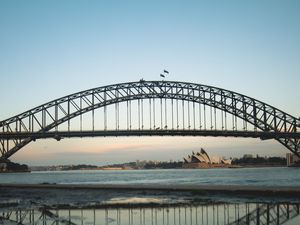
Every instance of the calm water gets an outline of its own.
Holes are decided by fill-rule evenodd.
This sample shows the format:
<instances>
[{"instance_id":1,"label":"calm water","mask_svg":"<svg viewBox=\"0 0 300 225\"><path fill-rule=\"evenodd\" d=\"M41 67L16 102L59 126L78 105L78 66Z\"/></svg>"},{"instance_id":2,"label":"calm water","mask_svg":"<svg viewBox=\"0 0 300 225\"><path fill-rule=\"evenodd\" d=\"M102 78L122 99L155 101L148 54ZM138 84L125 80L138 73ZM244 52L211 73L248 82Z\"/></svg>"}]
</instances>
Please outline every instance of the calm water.
<instances>
[{"instance_id":1,"label":"calm water","mask_svg":"<svg viewBox=\"0 0 300 225\"><path fill-rule=\"evenodd\" d=\"M29 225L34 224L38 225L51 224L87 224L96 225L100 224L133 225L152 225L156 224L171 225L194 225L198 224L213 225L254 224L277 224L296 225L300 224L300 207L299 202L283 202L274 200L265 202L259 200L256 204L252 198L250 202L236 201L228 202L221 200L208 201L197 196L197 201L184 203L180 205L169 202L163 205L157 204L147 204L139 206L149 202L149 198L157 199L158 203L166 198L166 195L142 194L139 199L133 192L133 196L123 193L116 192L117 196L109 192L97 193L94 199L86 205L74 191L52 190L33 190L34 194L26 190L26 195L21 191L8 189L0 198L0 224L20 224ZM161 170L136 170L114 171L74 171L42 172L5 174L0 174L0 183L36 183L85 184L183 184L220 184L280 186L300 186L300 168L244 168L242 169L213 169L191 170L183 169ZM90 193L84 193L84 199L88 199ZM55 201L54 196L62 200L63 204L59 201ZM176 200L185 197L176 196ZM15 206L11 203L19 203ZM139 204L134 204L137 200Z\"/></svg>"},{"instance_id":2,"label":"calm water","mask_svg":"<svg viewBox=\"0 0 300 225\"><path fill-rule=\"evenodd\" d=\"M19 173L5 174L0 174L0 183L22 183L33 184L46 183L69 184L202 184L207 185L211 184L234 185L253 185L276 186L300 186L300 168L243 168L241 169L205 169L195 170L181 169L159 170L135 170L113 171L68 171L46 172Z\"/></svg>"}]
</instances>

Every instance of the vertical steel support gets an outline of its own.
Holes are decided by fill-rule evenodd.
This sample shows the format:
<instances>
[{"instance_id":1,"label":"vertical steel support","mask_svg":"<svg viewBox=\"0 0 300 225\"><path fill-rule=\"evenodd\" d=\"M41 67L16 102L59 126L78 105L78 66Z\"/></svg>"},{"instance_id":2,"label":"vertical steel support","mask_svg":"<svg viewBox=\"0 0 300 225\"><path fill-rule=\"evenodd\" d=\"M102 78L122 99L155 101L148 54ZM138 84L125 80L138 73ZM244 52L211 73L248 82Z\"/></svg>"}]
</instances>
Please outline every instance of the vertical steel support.
<instances>
[{"instance_id":1,"label":"vertical steel support","mask_svg":"<svg viewBox=\"0 0 300 225\"><path fill-rule=\"evenodd\" d=\"M80 113L80 131L82 131L82 113ZM82 96L80 96L80 111L82 111Z\"/></svg>"},{"instance_id":2,"label":"vertical steel support","mask_svg":"<svg viewBox=\"0 0 300 225\"><path fill-rule=\"evenodd\" d=\"M164 126L165 124L164 128L167 129L168 129L168 125L167 114L167 100L165 97L165 122Z\"/></svg>"},{"instance_id":3,"label":"vertical steel support","mask_svg":"<svg viewBox=\"0 0 300 225\"><path fill-rule=\"evenodd\" d=\"M267 121L267 117L265 105L263 105L263 107L264 113L263 111L264 117L264 130L267 131L268 131Z\"/></svg>"},{"instance_id":4,"label":"vertical steel support","mask_svg":"<svg viewBox=\"0 0 300 225\"><path fill-rule=\"evenodd\" d=\"M201 104L200 102L198 106L199 108L199 129L202 130L202 122L201 109Z\"/></svg>"},{"instance_id":5,"label":"vertical steel support","mask_svg":"<svg viewBox=\"0 0 300 225\"><path fill-rule=\"evenodd\" d=\"M244 98L243 96L242 101L243 107L242 105L243 111L243 130L246 131L247 129L247 111L246 102Z\"/></svg>"},{"instance_id":6,"label":"vertical steel support","mask_svg":"<svg viewBox=\"0 0 300 225\"><path fill-rule=\"evenodd\" d=\"M276 216L277 220L277 225L281 224L280 223L280 211L279 204L277 204Z\"/></svg>"},{"instance_id":7,"label":"vertical steel support","mask_svg":"<svg viewBox=\"0 0 300 225\"><path fill-rule=\"evenodd\" d=\"M176 112L177 122L177 126L176 126L178 130L179 128L179 115L178 104L178 100L176 97Z\"/></svg>"},{"instance_id":8,"label":"vertical steel support","mask_svg":"<svg viewBox=\"0 0 300 225\"><path fill-rule=\"evenodd\" d=\"M95 124L94 119L95 121L94 115L95 117L94 108L94 95L95 95L93 91L92 94L92 129L94 132L95 128Z\"/></svg>"},{"instance_id":9,"label":"vertical steel support","mask_svg":"<svg viewBox=\"0 0 300 225\"><path fill-rule=\"evenodd\" d=\"M141 99L141 117L142 131L144 128L144 116L143 103L143 99Z\"/></svg>"},{"instance_id":10,"label":"vertical steel support","mask_svg":"<svg viewBox=\"0 0 300 225\"><path fill-rule=\"evenodd\" d=\"M257 204L256 215L256 225L260 225L260 211L259 204Z\"/></svg>"},{"instance_id":11,"label":"vertical steel support","mask_svg":"<svg viewBox=\"0 0 300 225\"><path fill-rule=\"evenodd\" d=\"M167 98L167 94L166 85L164 90L165 92L165 96L164 94L165 98L164 100L165 104L165 108L164 106L165 110L165 120L164 129L168 129L167 113L167 100L166 96Z\"/></svg>"},{"instance_id":12,"label":"vertical steel support","mask_svg":"<svg viewBox=\"0 0 300 225\"><path fill-rule=\"evenodd\" d=\"M203 111L204 113L203 118L204 116L204 130L206 130L206 103L204 103Z\"/></svg>"},{"instance_id":13,"label":"vertical steel support","mask_svg":"<svg viewBox=\"0 0 300 225\"><path fill-rule=\"evenodd\" d=\"M268 202L267 207L267 225L271 224L270 223L270 205Z\"/></svg>"},{"instance_id":14,"label":"vertical steel support","mask_svg":"<svg viewBox=\"0 0 300 225\"><path fill-rule=\"evenodd\" d=\"M190 121L190 103L191 102L187 101L188 107L188 128L189 130L191 126Z\"/></svg>"},{"instance_id":15,"label":"vertical steel support","mask_svg":"<svg viewBox=\"0 0 300 225\"><path fill-rule=\"evenodd\" d=\"M156 112L155 114L155 98L153 98L153 117L154 131L156 129L155 116Z\"/></svg>"},{"instance_id":16,"label":"vertical steel support","mask_svg":"<svg viewBox=\"0 0 300 225\"><path fill-rule=\"evenodd\" d=\"M107 130L107 94L105 89L104 94L104 130Z\"/></svg>"},{"instance_id":17,"label":"vertical steel support","mask_svg":"<svg viewBox=\"0 0 300 225\"><path fill-rule=\"evenodd\" d=\"M67 112L68 118L68 133L70 130L70 99L68 96L67 106L68 114Z\"/></svg>"},{"instance_id":18,"label":"vertical steel support","mask_svg":"<svg viewBox=\"0 0 300 225\"><path fill-rule=\"evenodd\" d=\"M149 119L150 125L149 123L150 127L150 131L152 128L152 118L151 113L152 109L151 104L151 98L149 98Z\"/></svg>"},{"instance_id":19,"label":"vertical steel support","mask_svg":"<svg viewBox=\"0 0 300 225\"><path fill-rule=\"evenodd\" d=\"M127 130L129 130L129 100L126 101L126 105L127 115L126 113L127 117L127 122L126 120L127 124ZM127 96L128 94L128 88L127 90Z\"/></svg>"},{"instance_id":20,"label":"vertical steel support","mask_svg":"<svg viewBox=\"0 0 300 225\"><path fill-rule=\"evenodd\" d=\"M193 129L196 130L196 125L195 110L195 94L193 89Z\"/></svg>"},{"instance_id":21,"label":"vertical steel support","mask_svg":"<svg viewBox=\"0 0 300 225\"><path fill-rule=\"evenodd\" d=\"M58 105L56 104L58 104L56 101L54 108L55 106L55 131L58 131L58 123L57 125L58 117Z\"/></svg>"},{"instance_id":22,"label":"vertical steel support","mask_svg":"<svg viewBox=\"0 0 300 225\"><path fill-rule=\"evenodd\" d=\"M115 110L116 124L116 130L119 130L119 103L118 101L119 93L116 89L115 92L116 101L115 106Z\"/></svg>"},{"instance_id":23,"label":"vertical steel support","mask_svg":"<svg viewBox=\"0 0 300 225\"><path fill-rule=\"evenodd\" d=\"M161 128L160 126L161 131L163 128L163 109L162 98L160 98L160 109L161 113L160 117L161 121L160 120L161 123Z\"/></svg>"},{"instance_id":24,"label":"vertical steel support","mask_svg":"<svg viewBox=\"0 0 300 225\"><path fill-rule=\"evenodd\" d=\"M93 225L96 225L96 216L95 209L93 209Z\"/></svg>"},{"instance_id":25,"label":"vertical steel support","mask_svg":"<svg viewBox=\"0 0 300 225\"><path fill-rule=\"evenodd\" d=\"M210 126L211 124L210 128L212 131L213 127L213 117L212 112L212 108L210 105L209 109L210 107Z\"/></svg>"},{"instance_id":26,"label":"vertical steel support","mask_svg":"<svg viewBox=\"0 0 300 225\"><path fill-rule=\"evenodd\" d=\"M214 123L215 121L214 127L215 129L213 130L217 130L217 120L216 115L217 117L216 112L216 108L214 108Z\"/></svg>"},{"instance_id":27,"label":"vertical steel support","mask_svg":"<svg viewBox=\"0 0 300 225\"><path fill-rule=\"evenodd\" d=\"M140 130L140 99L138 99L138 130Z\"/></svg>"},{"instance_id":28,"label":"vertical steel support","mask_svg":"<svg viewBox=\"0 0 300 225\"><path fill-rule=\"evenodd\" d=\"M182 100L182 112L183 124L183 128L182 128L184 131L185 127L184 114L184 110L185 112L184 107L184 100Z\"/></svg>"},{"instance_id":29,"label":"vertical steel support","mask_svg":"<svg viewBox=\"0 0 300 225\"><path fill-rule=\"evenodd\" d=\"M45 109L42 109L41 113L42 115L42 129L46 128L45 127Z\"/></svg>"},{"instance_id":30,"label":"vertical steel support","mask_svg":"<svg viewBox=\"0 0 300 225\"><path fill-rule=\"evenodd\" d=\"M254 125L254 131L257 131L258 124L257 123L257 110L256 103L253 99L253 111Z\"/></svg>"},{"instance_id":31,"label":"vertical steel support","mask_svg":"<svg viewBox=\"0 0 300 225\"><path fill-rule=\"evenodd\" d=\"M276 109L273 109L273 115L274 119L273 124L274 122L274 128L275 132L278 132L277 118L276 113Z\"/></svg>"},{"instance_id":32,"label":"vertical steel support","mask_svg":"<svg viewBox=\"0 0 300 225\"><path fill-rule=\"evenodd\" d=\"M171 90L171 95L172 97L171 102L172 116L172 130L174 130L174 101L173 90L173 86Z\"/></svg>"}]
</instances>

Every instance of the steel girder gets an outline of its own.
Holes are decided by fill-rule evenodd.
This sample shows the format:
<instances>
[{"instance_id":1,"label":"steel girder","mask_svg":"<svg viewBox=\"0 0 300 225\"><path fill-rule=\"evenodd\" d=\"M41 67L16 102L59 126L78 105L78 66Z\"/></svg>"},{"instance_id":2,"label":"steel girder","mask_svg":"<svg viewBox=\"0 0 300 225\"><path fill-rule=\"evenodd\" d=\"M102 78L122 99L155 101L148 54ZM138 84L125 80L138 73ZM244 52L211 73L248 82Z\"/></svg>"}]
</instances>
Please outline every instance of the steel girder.
<instances>
[{"instance_id":1,"label":"steel girder","mask_svg":"<svg viewBox=\"0 0 300 225\"><path fill-rule=\"evenodd\" d=\"M63 138L89 137L128 136L199 136L222 137L234 137L255 138L259 138L263 140L279 138L285 137L288 138L300 138L300 133L285 133L281 132L280 134L275 132L254 131L226 130L207 130L185 129L162 130L150 129L141 129L139 130L135 129L131 130L127 129L119 129L117 130L108 130L68 131L57 131L35 132L22 132L4 133L0 133L0 138L13 140L16 139L25 139L30 137L34 140L51 138L59 141Z\"/></svg>"},{"instance_id":2,"label":"steel girder","mask_svg":"<svg viewBox=\"0 0 300 225\"><path fill-rule=\"evenodd\" d=\"M0 129L2 133L20 133L24 132L39 133L44 133L56 129L61 124L68 123L68 131L70 131L70 123L72 119L86 113L105 106L122 102L140 99L150 99L154 98L163 99L174 99L194 102L200 104L207 105L231 114L255 126L255 128L264 132L276 132L275 139L291 151L300 156L300 139L295 135L291 138L285 135L280 136L281 133L299 134L300 130L300 120L270 105L250 97L231 91L216 87L193 83L169 81L146 81L142 80L138 82L122 83L105 86L83 91L57 99L0 122ZM18 138L14 139L12 146L9 139L0 138L0 159L4 160L7 159L35 138L32 137L22 139Z\"/></svg>"}]
</instances>

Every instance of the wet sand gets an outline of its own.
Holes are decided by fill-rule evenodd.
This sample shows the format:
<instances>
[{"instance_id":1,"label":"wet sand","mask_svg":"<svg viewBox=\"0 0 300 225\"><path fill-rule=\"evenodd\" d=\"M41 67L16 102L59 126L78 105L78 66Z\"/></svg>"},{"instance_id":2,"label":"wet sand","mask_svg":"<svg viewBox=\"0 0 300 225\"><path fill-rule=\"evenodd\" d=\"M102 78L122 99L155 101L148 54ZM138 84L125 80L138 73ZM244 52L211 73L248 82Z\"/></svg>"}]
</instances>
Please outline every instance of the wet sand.
<instances>
[{"instance_id":1,"label":"wet sand","mask_svg":"<svg viewBox=\"0 0 300 225\"><path fill-rule=\"evenodd\" d=\"M265 186L258 186L226 185L186 185L172 184L168 185L156 184L54 184L44 183L42 184L0 184L0 188L7 188L24 189L24 188L28 189L32 188L37 189L63 189L74 190L78 189L95 190L112 190L116 191L120 190L135 191L172 191L197 192L215 193L232 194L243 194L266 195L275 195L296 196L300 196L300 186L281 186L277 187Z\"/></svg>"},{"instance_id":2,"label":"wet sand","mask_svg":"<svg viewBox=\"0 0 300 225\"><path fill-rule=\"evenodd\" d=\"M96 207L100 208L111 204L124 206L133 204L141 206L157 205L200 204L212 202L225 202L229 203L238 202L300 202L300 187L274 187L222 185L173 185L145 184L124 184L120 185L112 184L55 184L0 184L0 208L28 208L46 206L64 208L83 208Z\"/></svg>"}]
</instances>

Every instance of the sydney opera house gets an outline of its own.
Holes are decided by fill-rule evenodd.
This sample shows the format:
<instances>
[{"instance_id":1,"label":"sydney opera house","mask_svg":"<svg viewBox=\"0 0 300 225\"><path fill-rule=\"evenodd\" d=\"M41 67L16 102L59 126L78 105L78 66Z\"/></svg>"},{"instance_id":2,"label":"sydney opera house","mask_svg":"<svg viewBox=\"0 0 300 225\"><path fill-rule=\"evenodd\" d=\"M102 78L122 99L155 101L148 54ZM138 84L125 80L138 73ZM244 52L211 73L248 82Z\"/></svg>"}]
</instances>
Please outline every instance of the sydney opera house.
<instances>
[{"instance_id":1,"label":"sydney opera house","mask_svg":"<svg viewBox=\"0 0 300 225\"><path fill-rule=\"evenodd\" d=\"M225 159L219 156L214 156L210 157L207 153L202 147L201 150L198 152L192 152L192 155L188 155L188 156L184 158L184 163L183 167L186 168L212 168L225 167L229 167L231 164L231 160L229 159Z\"/></svg>"}]
</instances>

